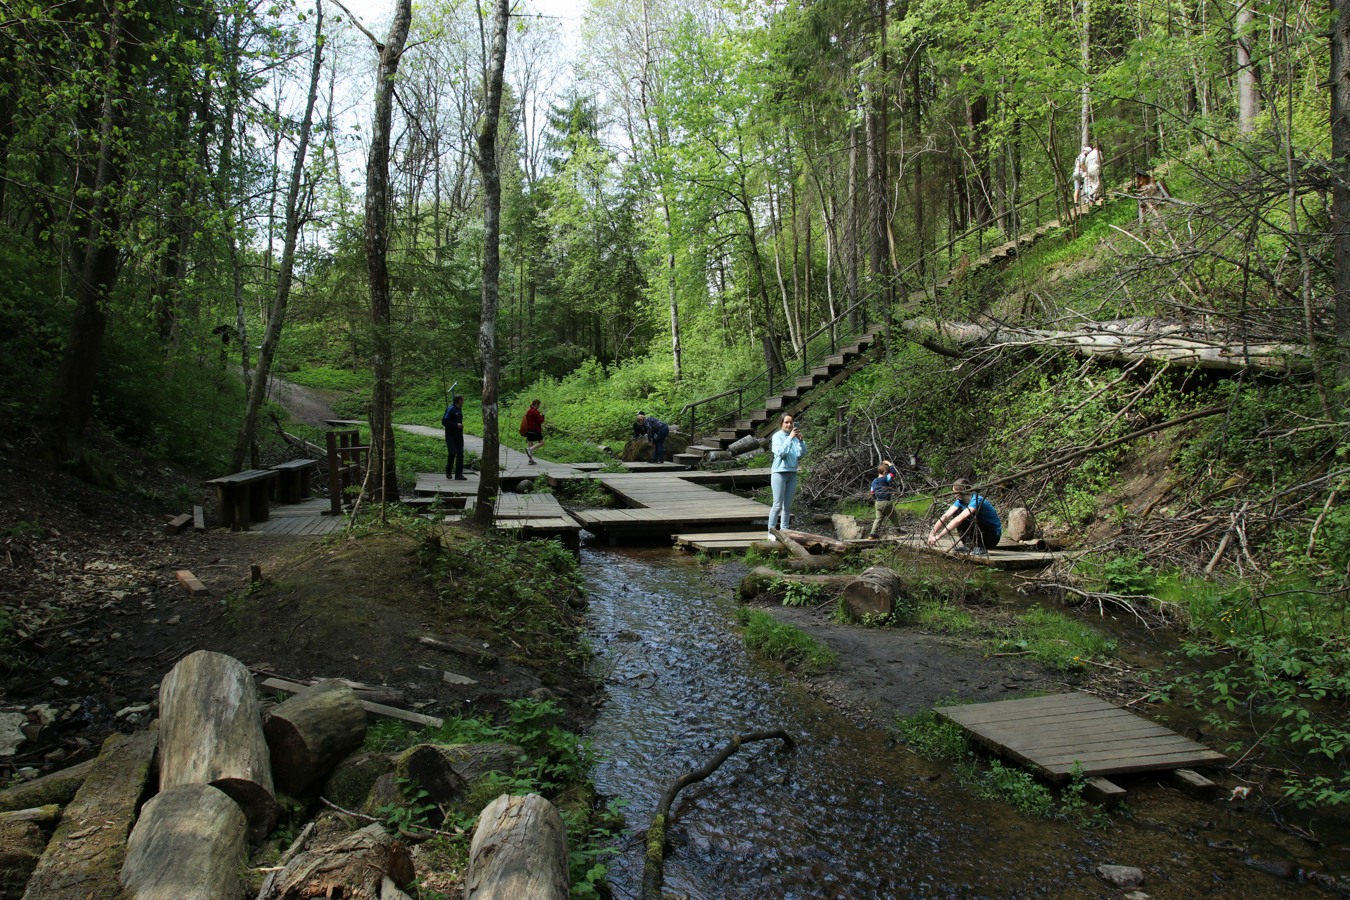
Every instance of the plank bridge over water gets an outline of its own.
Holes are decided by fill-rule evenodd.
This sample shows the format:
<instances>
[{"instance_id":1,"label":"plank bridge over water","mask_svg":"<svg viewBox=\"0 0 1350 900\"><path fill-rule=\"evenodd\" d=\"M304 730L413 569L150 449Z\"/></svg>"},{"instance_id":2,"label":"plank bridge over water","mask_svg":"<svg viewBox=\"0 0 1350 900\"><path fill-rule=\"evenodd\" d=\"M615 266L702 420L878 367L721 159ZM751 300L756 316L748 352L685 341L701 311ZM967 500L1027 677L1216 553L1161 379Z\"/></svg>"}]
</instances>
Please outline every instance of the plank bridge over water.
<instances>
[{"instance_id":1,"label":"plank bridge over water","mask_svg":"<svg viewBox=\"0 0 1350 900\"><path fill-rule=\"evenodd\" d=\"M1053 782L1064 782L1078 772L1087 777L1211 766L1226 761L1224 756L1163 726L1090 695L1078 692L1032 698L939 708L936 713L963 728L977 741L1000 753L1034 769Z\"/></svg>"}]
</instances>

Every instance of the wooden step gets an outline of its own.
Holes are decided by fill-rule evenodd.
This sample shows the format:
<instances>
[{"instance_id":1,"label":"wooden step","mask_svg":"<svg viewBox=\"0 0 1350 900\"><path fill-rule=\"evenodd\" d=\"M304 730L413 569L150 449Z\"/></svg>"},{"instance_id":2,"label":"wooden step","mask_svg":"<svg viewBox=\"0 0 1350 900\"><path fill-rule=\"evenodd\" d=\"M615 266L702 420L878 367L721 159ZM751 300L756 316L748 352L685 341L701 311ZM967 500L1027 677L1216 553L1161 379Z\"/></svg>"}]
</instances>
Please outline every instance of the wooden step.
<instances>
[{"instance_id":1,"label":"wooden step","mask_svg":"<svg viewBox=\"0 0 1350 900\"><path fill-rule=\"evenodd\" d=\"M718 445L701 443L688 446L686 452L691 453L703 453L723 449Z\"/></svg>"},{"instance_id":2,"label":"wooden step","mask_svg":"<svg viewBox=\"0 0 1350 900\"><path fill-rule=\"evenodd\" d=\"M673 460L676 464L683 465L691 469L697 468L703 462L703 453L687 453L674 453Z\"/></svg>"},{"instance_id":3,"label":"wooden step","mask_svg":"<svg viewBox=\"0 0 1350 900\"><path fill-rule=\"evenodd\" d=\"M767 398L765 406L767 410L772 412L782 410L788 403L788 399L781 396Z\"/></svg>"},{"instance_id":4,"label":"wooden step","mask_svg":"<svg viewBox=\"0 0 1350 900\"><path fill-rule=\"evenodd\" d=\"M817 379L808 375L809 376L798 377L795 381L799 396L802 391L811 389L817 383Z\"/></svg>"},{"instance_id":5,"label":"wooden step","mask_svg":"<svg viewBox=\"0 0 1350 900\"><path fill-rule=\"evenodd\" d=\"M837 371L839 367L835 367L825 365L815 367L810 370L812 378L817 381L827 379Z\"/></svg>"},{"instance_id":6,"label":"wooden step","mask_svg":"<svg viewBox=\"0 0 1350 900\"><path fill-rule=\"evenodd\" d=\"M847 363L846 354L839 354L834 356L828 357L822 361L823 365L829 366L835 369L841 368Z\"/></svg>"}]
</instances>

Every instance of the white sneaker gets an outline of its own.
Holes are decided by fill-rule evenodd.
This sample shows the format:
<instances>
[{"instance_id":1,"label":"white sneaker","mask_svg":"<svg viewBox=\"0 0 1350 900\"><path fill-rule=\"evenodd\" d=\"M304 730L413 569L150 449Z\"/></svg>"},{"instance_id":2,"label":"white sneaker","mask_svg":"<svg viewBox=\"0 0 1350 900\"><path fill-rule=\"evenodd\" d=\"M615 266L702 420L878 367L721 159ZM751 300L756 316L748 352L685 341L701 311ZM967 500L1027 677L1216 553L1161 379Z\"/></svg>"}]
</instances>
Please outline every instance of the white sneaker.
<instances>
[{"instance_id":1,"label":"white sneaker","mask_svg":"<svg viewBox=\"0 0 1350 900\"><path fill-rule=\"evenodd\" d=\"M776 542L777 540L776 536L771 532L767 533L766 542Z\"/></svg>"}]
</instances>

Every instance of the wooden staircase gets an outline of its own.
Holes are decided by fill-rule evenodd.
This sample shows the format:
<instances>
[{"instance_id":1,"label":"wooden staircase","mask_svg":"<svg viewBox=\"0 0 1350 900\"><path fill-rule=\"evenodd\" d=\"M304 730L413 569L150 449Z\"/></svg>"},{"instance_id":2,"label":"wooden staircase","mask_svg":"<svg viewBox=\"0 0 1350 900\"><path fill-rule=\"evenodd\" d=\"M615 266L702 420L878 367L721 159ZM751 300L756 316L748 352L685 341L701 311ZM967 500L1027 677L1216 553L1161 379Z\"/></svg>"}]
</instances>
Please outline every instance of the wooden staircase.
<instances>
[{"instance_id":1,"label":"wooden staircase","mask_svg":"<svg viewBox=\"0 0 1350 900\"><path fill-rule=\"evenodd\" d=\"M737 440L750 435L763 435L771 431L781 414L792 409L813 388L837 377L842 373L856 371L879 346L883 329L882 325L872 325L851 343L840 348L837 354L824 358L805 375L797 377L766 398L763 407L751 411L746 417L701 438L699 442L688 447L686 452L673 455L673 462L697 469L708 453L726 449Z\"/></svg>"}]
</instances>

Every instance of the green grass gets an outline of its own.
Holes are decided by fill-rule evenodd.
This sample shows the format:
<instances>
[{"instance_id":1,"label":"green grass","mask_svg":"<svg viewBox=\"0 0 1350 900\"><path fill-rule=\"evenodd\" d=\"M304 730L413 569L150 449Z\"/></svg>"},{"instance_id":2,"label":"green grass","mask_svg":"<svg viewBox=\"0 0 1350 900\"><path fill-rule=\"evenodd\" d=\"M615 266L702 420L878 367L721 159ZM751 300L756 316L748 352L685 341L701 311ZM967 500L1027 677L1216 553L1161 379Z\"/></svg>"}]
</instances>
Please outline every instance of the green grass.
<instances>
[{"instance_id":1,"label":"green grass","mask_svg":"<svg viewBox=\"0 0 1350 900\"><path fill-rule=\"evenodd\" d=\"M283 379L309 388L347 392L360 392L369 393L373 379L372 369L366 368L354 370L329 366L306 366L292 372L279 374Z\"/></svg>"},{"instance_id":2,"label":"green grass","mask_svg":"<svg viewBox=\"0 0 1350 900\"><path fill-rule=\"evenodd\" d=\"M929 599L919 604L915 617L916 624L921 628L948 634L960 634L978 631L981 627L971 614L958 606L940 599Z\"/></svg>"},{"instance_id":3,"label":"green grass","mask_svg":"<svg viewBox=\"0 0 1350 900\"><path fill-rule=\"evenodd\" d=\"M789 669L811 672L823 670L837 662L837 654L795 626L780 621L766 611L741 607L737 613L737 619L744 629L744 639L748 649L763 658L779 662Z\"/></svg>"},{"instance_id":4,"label":"green grass","mask_svg":"<svg viewBox=\"0 0 1350 900\"><path fill-rule=\"evenodd\" d=\"M1115 642L1088 626L1065 615L1036 606L1018 616L1018 623L999 644L1000 651L1007 653L1025 653L1041 663L1063 672L1081 671L1093 659L1111 654L1115 648Z\"/></svg>"}]
</instances>

